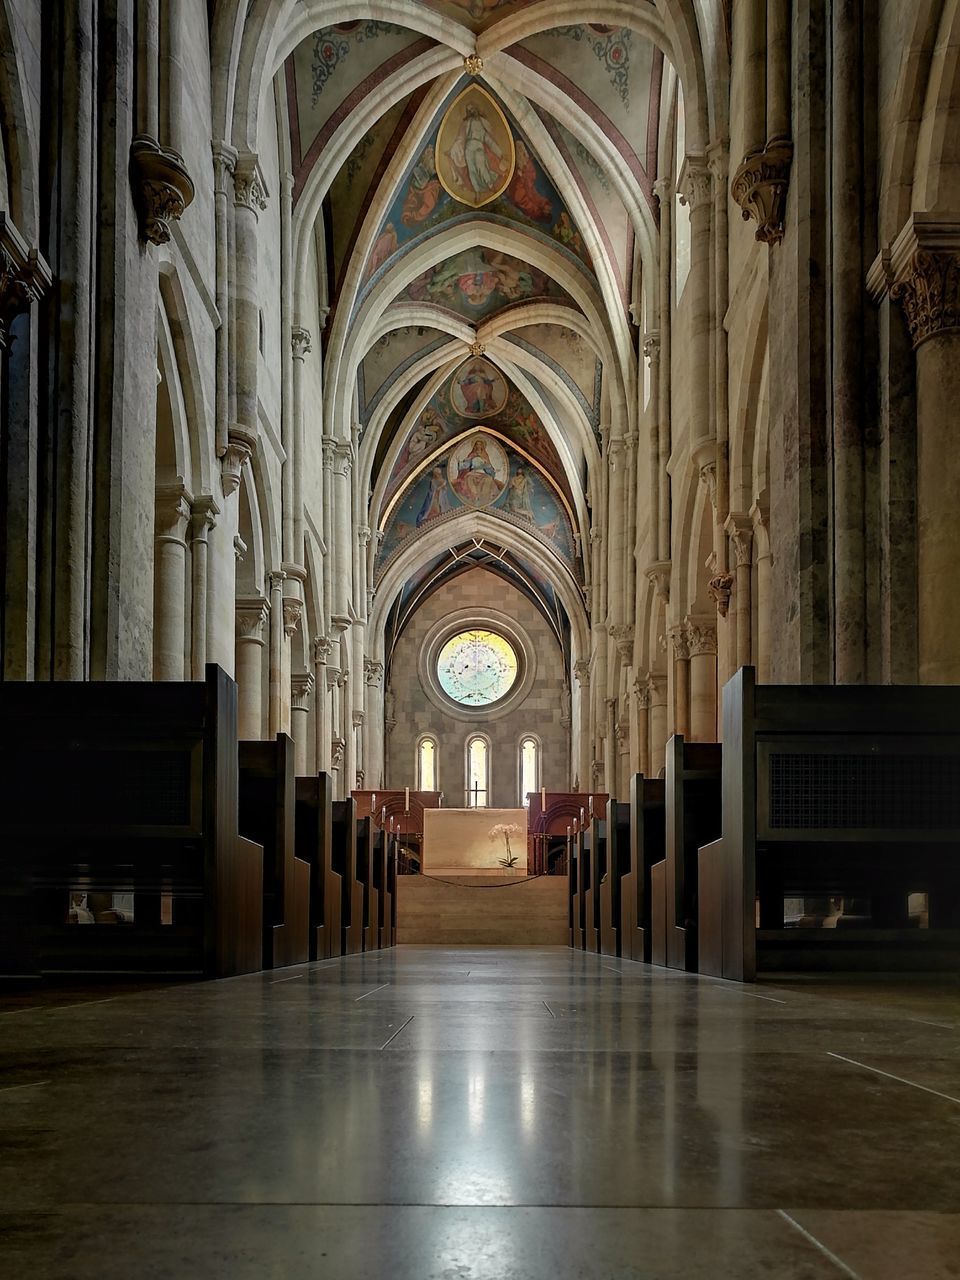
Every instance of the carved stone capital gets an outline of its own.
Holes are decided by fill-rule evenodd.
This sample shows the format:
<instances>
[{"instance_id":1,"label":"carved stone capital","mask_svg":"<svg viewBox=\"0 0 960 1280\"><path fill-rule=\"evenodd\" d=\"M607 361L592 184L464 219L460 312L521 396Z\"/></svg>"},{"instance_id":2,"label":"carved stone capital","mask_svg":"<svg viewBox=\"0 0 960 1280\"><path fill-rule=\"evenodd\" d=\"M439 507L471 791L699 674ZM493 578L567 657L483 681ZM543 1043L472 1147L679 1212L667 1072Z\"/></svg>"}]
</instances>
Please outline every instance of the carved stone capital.
<instances>
[{"instance_id":1,"label":"carved stone capital","mask_svg":"<svg viewBox=\"0 0 960 1280\"><path fill-rule=\"evenodd\" d=\"M313 674L305 672L291 674L291 710L308 711L308 698L314 687L315 681Z\"/></svg>"},{"instance_id":2,"label":"carved stone capital","mask_svg":"<svg viewBox=\"0 0 960 1280\"><path fill-rule=\"evenodd\" d=\"M711 506L715 512L717 508L717 465L715 460L711 460L702 464L699 469L699 475L700 483L704 485L707 491Z\"/></svg>"},{"instance_id":3,"label":"carved stone capital","mask_svg":"<svg viewBox=\"0 0 960 1280\"><path fill-rule=\"evenodd\" d=\"M357 528L357 536L360 547L366 548L370 543L372 534L369 526L362 525Z\"/></svg>"},{"instance_id":4,"label":"carved stone capital","mask_svg":"<svg viewBox=\"0 0 960 1280\"><path fill-rule=\"evenodd\" d=\"M711 205L713 194L713 179L710 169L702 155L688 154L684 159L677 182L677 191L682 205L689 207L692 213L703 207Z\"/></svg>"},{"instance_id":5,"label":"carved stone capital","mask_svg":"<svg viewBox=\"0 0 960 1280\"><path fill-rule=\"evenodd\" d=\"M354 454L353 445L346 441L336 441L333 448L332 465L335 473L345 477L349 476L353 463Z\"/></svg>"},{"instance_id":6,"label":"carved stone capital","mask_svg":"<svg viewBox=\"0 0 960 1280\"><path fill-rule=\"evenodd\" d=\"M283 622L285 635L289 638L295 633L299 625L303 609L303 601L294 595L283 598Z\"/></svg>"},{"instance_id":7,"label":"carved stone capital","mask_svg":"<svg viewBox=\"0 0 960 1280\"><path fill-rule=\"evenodd\" d=\"M155 524L157 539L184 542L191 511L191 498L182 482L157 487L155 495Z\"/></svg>"},{"instance_id":8,"label":"carved stone capital","mask_svg":"<svg viewBox=\"0 0 960 1280\"><path fill-rule=\"evenodd\" d=\"M313 641L313 656L315 664L322 665L326 665L332 651L332 642L329 637L323 636L316 636Z\"/></svg>"},{"instance_id":9,"label":"carved stone capital","mask_svg":"<svg viewBox=\"0 0 960 1280\"><path fill-rule=\"evenodd\" d=\"M205 541L210 530L215 527L220 513L220 507L211 495L201 495L194 499L191 505L190 536L192 541Z\"/></svg>"},{"instance_id":10,"label":"carved stone capital","mask_svg":"<svg viewBox=\"0 0 960 1280\"><path fill-rule=\"evenodd\" d=\"M704 619L695 619L687 618L684 624L688 650L690 658L706 655L717 655L717 631L713 623Z\"/></svg>"},{"instance_id":11,"label":"carved stone capital","mask_svg":"<svg viewBox=\"0 0 960 1280\"><path fill-rule=\"evenodd\" d=\"M960 224L930 214L914 213L900 232L890 250L886 266L891 298L902 305L914 348L937 334L960 331Z\"/></svg>"},{"instance_id":12,"label":"carved stone capital","mask_svg":"<svg viewBox=\"0 0 960 1280\"><path fill-rule=\"evenodd\" d=\"M724 525L725 531L728 535L734 550L737 567L749 567L752 562L752 548L754 533L754 524L751 518L742 514L730 513Z\"/></svg>"},{"instance_id":13,"label":"carved stone capital","mask_svg":"<svg viewBox=\"0 0 960 1280\"><path fill-rule=\"evenodd\" d=\"M268 194L266 183L259 164L258 157L253 153L245 153L238 156L234 171L234 201L236 206L249 209L257 216L258 210L266 210Z\"/></svg>"},{"instance_id":14,"label":"carved stone capital","mask_svg":"<svg viewBox=\"0 0 960 1280\"><path fill-rule=\"evenodd\" d=\"M221 480L224 496L229 497L240 487L243 468L251 459L255 450L256 440L254 436L236 424L231 424L228 433L228 443L221 460Z\"/></svg>"},{"instance_id":15,"label":"carved stone capital","mask_svg":"<svg viewBox=\"0 0 960 1280\"><path fill-rule=\"evenodd\" d=\"M278 568L269 572L267 576L271 592L272 593L282 592L282 585L286 578L286 573Z\"/></svg>"},{"instance_id":16,"label":"carved stone capital","mask_svg":"<svg viewBox=\"0 0 960 1280\"><path fill-rule=\"evenodd\" d=\"M308 353L312 352L311 334L306 328L297 326L292 329L291 334L291 341L293 356L294 359L302 361Z\"/></svg>"},{"instance_id":17,"label":"carved stone capital","mask_svg":"<svg viewBox=\"0 0 960 1280\"><path fill-rule=\"evenodd\" d=\"M331 759L333 767L338 768L342 766L345 747L345 740L339 737L334 737L331 743Z\"/></svg>"},{"instance_id":18,"label":"carved stone capital","mask_svg":"<svg viewBox=\"0 0 960 1280\"><path fill-rule=\"evenodd\" d=\"M690 656L689 638L686 623L679 623L669 628L669 637L673 647L674 655L677 660L688 660Z\"/></svg>"},{"instance_id":19,"label":"carved stone capital","mask_svg":"<svg viewBox=\"0 0 960 1280\"><path fill-rule=\"evenodd\" d=\"M582 690L589 688L590 682L590 661L586 659L578 659L574 665L574 674Z\"/></svg>"},{"instance_id":20,"label":"carved stone capital","mask_svg":"<svg viewBox=\"0 0 960 1280\"><path fill-rule=\"evenodd\" d=\"M383 674L384 668L382 663L376 660L364 658L364 678L366 686L379 687Z\"/></svg>"},{"instance_id":21,"label":"carved stone capital","mask_svg":"<svg viewBox=\"0 0 960 1280\"><path fill-rule=\"evenodd\" d=\"M638 709L643 710L648 710L651 703L651 691L649 685L648 678L638 676L633 683L633 690Z\"/></svg>"},{"instance_id":22,"label":"carved stone capital","mask_svg":"<svg viewBox=\"0 0 960 1280\"><path fill-rule=\"evenodd\" d=\"M5 349L8 343L9 327L14 318L42 297L52 283L52 274L49 267L37 249L29 246L4 211L0 211L0 350Z\"/></svg>"},{"instance_id":23,"label":"carved stone capital","mask_svg":"<svg viewBox=\"0 0 960 1280\"><path fill-rule=\"evenodd\" d=\"M645 570L645 575L652 585L656 595L665 605L669 603L671 567L671 561L658 561L650 564Z\"/></svg>"},{"instance_id":24,"label":"carved stone capital","mask_svg":"<svg viewBox=\"0 0 960 1280\"><path fill-rule=\"evenodd\" d=\"M338 668L334 666L326 666L326 685L328 692L331 692L340 686L340 673Z\"/></svg>"},{"instance_id":25,"label":"carved stone capital","mask_svg":"<svg viewBox=\"0 0 960 1280\"><path fill-rule=\"evenodd\" d=\"M237 150L222 140L216 140L211 143L211 148L214 166L214 190L217 195L226 195L226 179L234 174L238 155Z\"/></svg>"},{"instance_id":26,"label":"carved stone capital","mask_svg":"<svg viewBox=\"0 0 960 1280\"><path fill-rule=\"evenodd\" d=\"M708 582L708 592L716 603L718 614L722 617L727 617L731 593L734 582L734 576L727 572L721 572L714 575Z\"/></svg>"},{"instance_id":27,"label":"carved stone capital","mask_svg":"<svg viewBox=\"0 0 960 1280\"><path fill-rule=\"evenodd\" d=\"M769 245L779 244L783 238L785 209L793 151L792 143L786 140L773 141L761 151L747 155L737 168L731 183L731 196L741 208L744 221L755 218L758 224L756 239Z\"/></svg>"},{"instance_id":28,"label":"carved stone capital","mask_svg":"<svg viewBox=\"0 0 960 1280\"><path fill-rule=\"evenodd\" d=\"M652 672L647 672L647 685L650 695L650 707L665 705L668 685L666 673Z\"/></svg>"},{"instance_id":29,"label":"carved stone capital","mask_svg":"<svg viewBox=\"0 0 960 1280\"><path fill-rule=\"evenodd\" d=\"M352 714L352 725L354 729L358 729L362 727L365 717L365 713L361 710L354 710Z\"/></svg>"},{"instance_id":30,"label":"carved stone capital","mask_svg":"<svg viewBox=\"0 0 960 1280\"><path fill-rule=\"evenodd\" d=\"M661 205L670 200L674 193L674 187L672 182L669 178L661 177L654 182L653 187L653 192Z\"/></svg>"},{"instance_id":31,"label":"carved stone capital","mask_svg":"<svg viewBox=\"0 0 960 1280\"><path fill-rule=\"evenodd\" d=\"M620 658L624 665L628 665L632 662L634 635L634 626L627 624L614 624L609 627L608 633L615 643Z\"/></svg>"},{"instance_id":32,"label":"carved stone capital","mask_svg":"<svg viewBox=\"0 0 960 1280\"><path fill-rule=\"evenodd\" d=\"M171 237L170 223L179 220L194 198L195 190L182 155L170 148L164 147L147 135L137 135L130 144L130 177L140 222L140 232L143 239L156 245L168 243Z\"/></svg>"},{"instance_id":33,"label":"carved stone capital","mask_svg":"<svg viewBox=\"0 0 960 1280\"><path fill-rule=\"evenodd\" d=\"M601 760L594 760L592 763L592 774L595 785L601 781L604 775L604 762Z\"/></svg>"},{"instance_id":34,"label":"carved stone capital","mask_svg":"<svg viewBox=\"0 0 960 1280\"><path fill-rule=\"evenodd\" d=\"M661 345L661 339L659 330L651 330L644 335L642 341L643 356L647 359L651 366L659 362Z\"/></svg>"},{"instance_id":35,"label":"carved stone capital","mask_svg":"<svg viewBox=\"0 0 960 1280\"><path fill-rule=\"evenodd\" d=\"M256 597L238 598L235 603L237 640L263 644L262 632L270 611L270 605L265 597Z\"/></svg>"}]
</instances>

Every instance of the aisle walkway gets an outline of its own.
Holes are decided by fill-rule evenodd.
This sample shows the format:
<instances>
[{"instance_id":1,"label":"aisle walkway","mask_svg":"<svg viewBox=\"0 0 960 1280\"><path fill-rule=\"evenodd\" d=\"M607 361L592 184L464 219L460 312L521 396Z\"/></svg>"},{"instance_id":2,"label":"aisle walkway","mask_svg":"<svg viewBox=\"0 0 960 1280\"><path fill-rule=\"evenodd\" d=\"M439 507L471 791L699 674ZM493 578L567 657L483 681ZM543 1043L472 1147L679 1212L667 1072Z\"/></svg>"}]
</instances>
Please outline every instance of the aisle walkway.
<instances>
[{"instance_id":1,"label":"aisle walkway","mask_svg":"<svg viewBox=\"0 0 960 1280\"><path fill-rule=\"evenodd\" d=\"M44 1008L0 1003L0 1207L0 1273L12 1280L220 1280L540 1280L652 1280L937 1279L960 1274L960 1193L960 1001L956 984L775 984L746 988L559 950L399 950L204 985L62 999Z\"/></svg>"}]
</instances>

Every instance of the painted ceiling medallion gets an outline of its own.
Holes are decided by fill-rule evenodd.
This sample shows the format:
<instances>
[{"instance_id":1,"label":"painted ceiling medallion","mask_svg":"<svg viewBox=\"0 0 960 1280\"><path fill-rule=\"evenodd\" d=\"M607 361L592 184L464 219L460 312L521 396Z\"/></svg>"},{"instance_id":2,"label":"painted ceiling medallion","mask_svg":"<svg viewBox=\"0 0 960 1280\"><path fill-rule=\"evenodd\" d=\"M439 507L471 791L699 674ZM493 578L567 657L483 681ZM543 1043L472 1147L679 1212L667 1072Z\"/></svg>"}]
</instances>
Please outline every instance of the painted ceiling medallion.
<instances>
[{"instance_id":1,"label":"painted ceiling medallion","mask_svg":"<svg viewBox=\"0 0 960 1280\"><path fill-rule=\"evenodd\" d=\"M445 114L438 133L435 160L438 177L443 188L456 200L474 208L479 208L497 199L506 190L514 174L516 159L513 135L505 116L490 94L478 85L472 84L452 102Z\"/></svg>"},{"instance_id":2,"label":"painted ceiling medallion","mask_svg":"<svg viewBox=\"0 0 960 1280\"><path fill-rule=\"evenodd\" d=\"M508 384L498 369L482 356L477 356L462 364L454 375L450 385L450 399L455 410L463 416L472 419L485 418L498 413L504 408L509 394Z\"/></svg>"},{"instance_id":3,"label":"painted ceiling medallion","mask_svg":"<svg viewBox=\"0 0 960 1280\"><path fill-rule=\"evenodd\" d=\"M457 442L449 454L447 465L447 477L450 485L462 503L472 507L485 507L496 501L506 488L510 475L510 466L505 450L495 441L482 433Z\"/></svg>"}]
</instances>

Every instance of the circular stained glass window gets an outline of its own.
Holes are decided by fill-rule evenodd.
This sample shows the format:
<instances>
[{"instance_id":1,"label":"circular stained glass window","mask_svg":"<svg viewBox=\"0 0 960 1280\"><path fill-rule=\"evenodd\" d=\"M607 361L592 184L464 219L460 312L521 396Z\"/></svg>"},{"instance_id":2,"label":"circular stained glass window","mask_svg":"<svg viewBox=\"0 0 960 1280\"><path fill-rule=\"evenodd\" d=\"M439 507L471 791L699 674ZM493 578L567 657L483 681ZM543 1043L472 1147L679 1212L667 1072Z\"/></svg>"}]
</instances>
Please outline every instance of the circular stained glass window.
<instances>
[{"instance_id":1,"label":"circular stained glass window","mask_svg":"<svg viewBox=\"0 0 960 1280\"><path fill-rule=\"evenodd\" d=\"M473 629L458 633L445 642L439 653L437 661L437 678L444 693L457 703L469 707L487 706L503 698L515 684L518 673L518 661L514 647L501 635L490 630Z\"/></svg>"}]
</instances>

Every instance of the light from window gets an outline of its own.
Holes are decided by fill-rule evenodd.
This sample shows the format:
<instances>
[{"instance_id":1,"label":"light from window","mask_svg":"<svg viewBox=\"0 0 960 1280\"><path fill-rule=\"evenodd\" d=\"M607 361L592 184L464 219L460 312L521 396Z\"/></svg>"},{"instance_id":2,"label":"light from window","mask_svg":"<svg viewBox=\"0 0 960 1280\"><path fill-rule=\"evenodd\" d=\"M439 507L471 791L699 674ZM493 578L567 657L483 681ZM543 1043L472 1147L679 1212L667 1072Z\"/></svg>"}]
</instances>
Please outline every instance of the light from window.
<instances>
[{"instance_id":1,"label":"light from window","mask_svg":"<svg viewBox=\"0 0 960 1280\"><path fill-rule=\"evenodd\" d=\"M530 793L537 792L539 785L538 775L539 771L539 747L535 738L525 736L520 745L520 800L523 807L528 807Z\"/></svg>"},{"instance_id":2,"label":"light from window","mask_svg":"<svg viewBox=\"0 0 960 1280\"><path fill-rule=\"evenodd\" d=\"M436 754L437 746L435 741L431 738L423 738L419 744L418 749L418 791L436 791Z\"/></svg>"},{"instance_id":3,"label":"light from window","mask_svg":"<svg viewBox=\"0 0 960 1280\"><path fill-rule=\"evenodd\" d=\"M471 629L451 637L441 648L437 661L437 677L444 693L459 704L470 707L490 705L506 695L516 682L518 671L518 663L516 653L511 644L498 633L482 629Z\"/></svg>"},{"instance_id":4,"label":"light from window","mask_svg":"<svg viewBox=\"0 0 960 1280\"><path fill-rule=\"evenodd\" d=\"M483 737L475 737L469 740L467 747L467 807L486 807L488 792L488 745Z\"/></svg>"}]
</instances>

